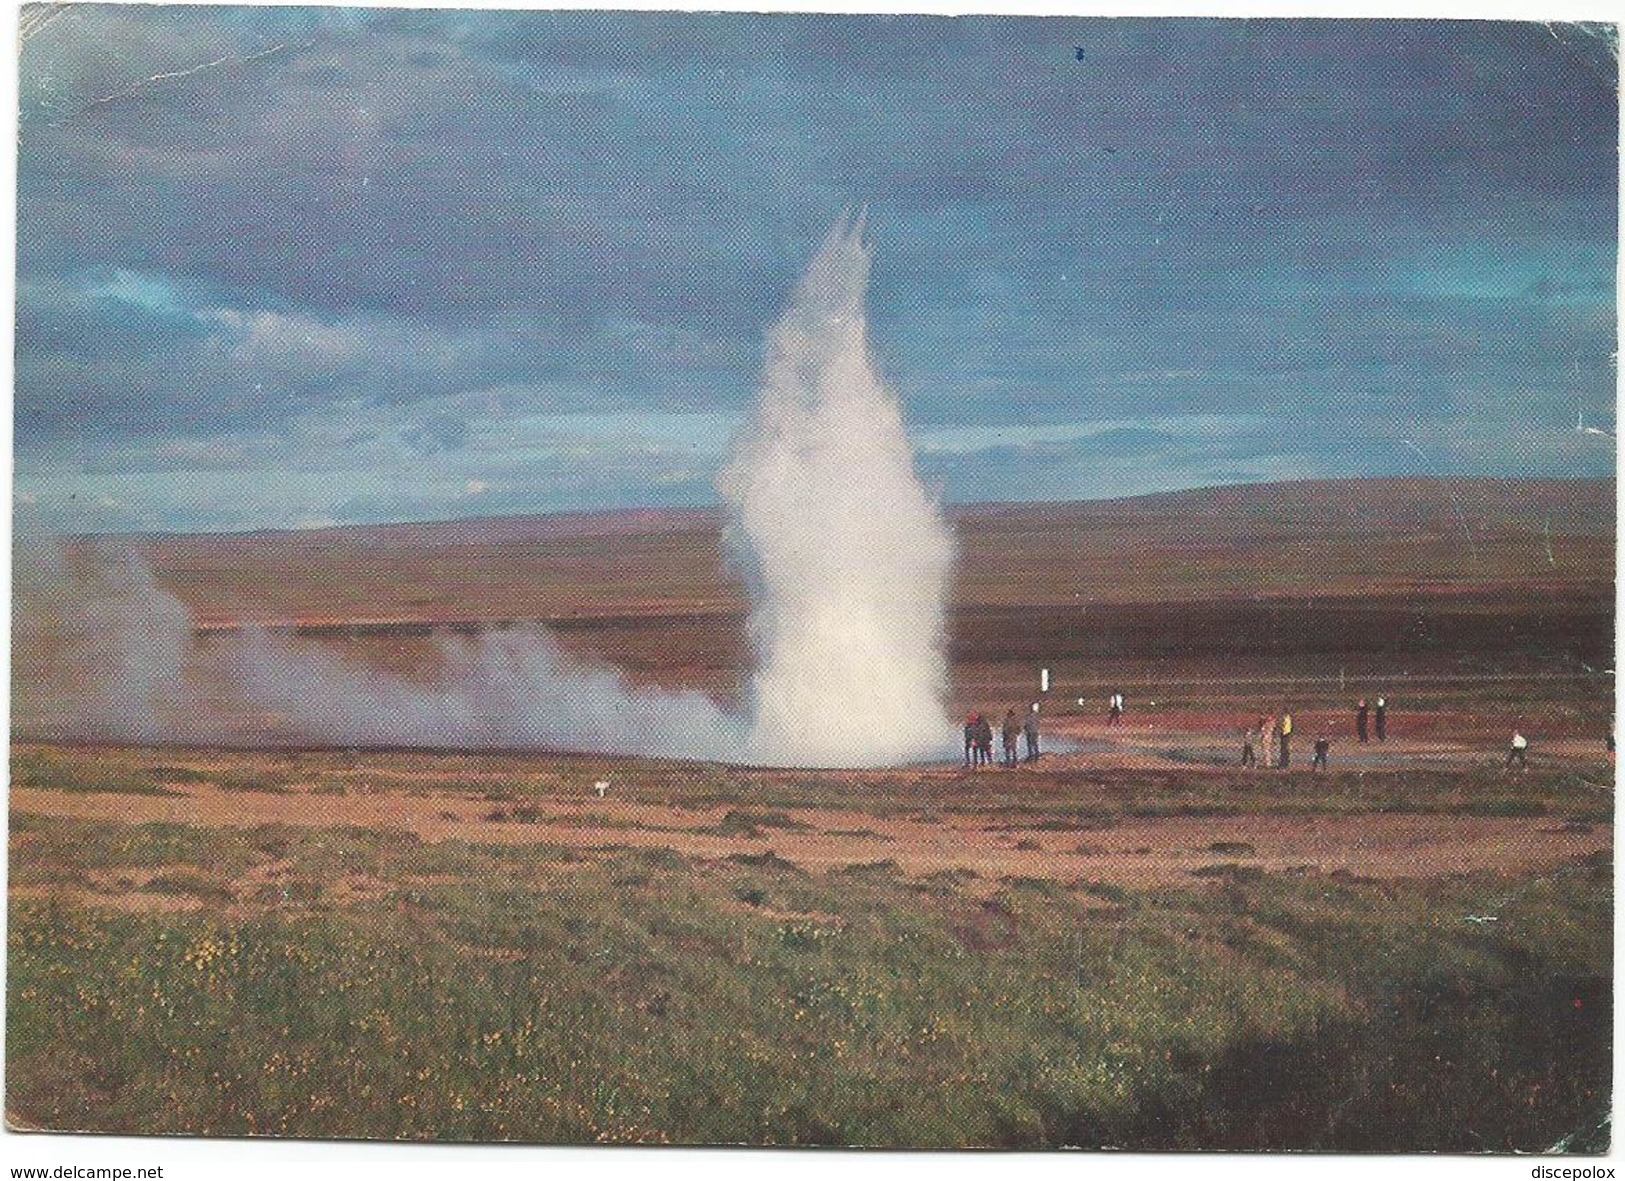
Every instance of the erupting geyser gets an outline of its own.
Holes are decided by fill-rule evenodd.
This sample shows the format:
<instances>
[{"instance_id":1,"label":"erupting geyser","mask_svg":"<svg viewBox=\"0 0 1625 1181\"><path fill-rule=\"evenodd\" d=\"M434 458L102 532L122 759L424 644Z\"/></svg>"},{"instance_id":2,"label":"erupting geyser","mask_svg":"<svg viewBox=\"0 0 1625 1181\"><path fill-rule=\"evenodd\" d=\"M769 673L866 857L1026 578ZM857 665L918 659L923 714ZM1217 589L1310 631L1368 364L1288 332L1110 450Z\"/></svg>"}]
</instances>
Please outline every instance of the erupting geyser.
<instances>
[{"instance_id":1,"label":"erupting geyser","mask_svg":"<svg viewBox=\"0 0 1625 1181\"><path fill-rule=\"evenodd\" d=\"M325 744L558 749L735 760L777 765L858 767L922 759L952 752L954 735L945 715L944 611L954 553L953 536L915 474L897 400L876 375L868 347L864 304L870 263L860 218L846 218L833 229L770 336L760 398L718 483L728 514L729 552L746 577L751 597L750 629L756 660L744 712L731 714L700 693L630 688L615 670L572 660L541 627L495 630L472 642L446 637L441 672L429 682L395 676L280 632L248 631L198 646L186 609L134 558L88 556L75 566L18 549L16 685L23 695L55 693L59 733L145 740L241 741L246 718L274 717L279 740Z\"/></svg>"},{"instance_id":2,"label":"erupting geyser","mask_svg":"<svg viewBox=\"0 0 1625 1181\"><path fill-rule=\"evenodd\" d=\"M870 262L861 216L838 222L809 266L789 307L771 333L759 401L718 484L729 513L728 542L751 591L750 633L758 662L749 686L751 747L759 761L806 765L860 766L907 761L952 751L953 734L945 713L944 614L954 555L953 535L917 477L897 400L876 372L868 345L865 306Z\"/></svg>"}]
</instances>

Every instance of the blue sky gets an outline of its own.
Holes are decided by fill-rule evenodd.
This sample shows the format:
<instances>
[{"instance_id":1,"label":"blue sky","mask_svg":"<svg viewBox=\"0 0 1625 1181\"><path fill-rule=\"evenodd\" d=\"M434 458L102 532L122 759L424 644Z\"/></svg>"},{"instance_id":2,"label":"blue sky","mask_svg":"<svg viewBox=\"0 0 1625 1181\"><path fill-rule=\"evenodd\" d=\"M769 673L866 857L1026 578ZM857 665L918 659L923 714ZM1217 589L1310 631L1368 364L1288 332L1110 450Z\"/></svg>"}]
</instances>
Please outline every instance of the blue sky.
<instances>
[{"instance_id":1,"label":"blue sky","mask_svg":"<svg viewBox=\"0 0 1625 1181\"><path fill-rule=\"evenodd\" d=\"M1133 20L76 7L22 16L16 363L16 491L19 523L75 530L240 529L714 501L712 481L753 392L765 332L825 229L846 206L868 204L875 260L870 327L882 369L899 390L924 477L948 500L1074 499L1246 481L1385 474L1612 475L1615 444L1574 425L1614 426L1618 67L1608 39L1579 26L1476 22Z\"/></svg>"}]
</instances>

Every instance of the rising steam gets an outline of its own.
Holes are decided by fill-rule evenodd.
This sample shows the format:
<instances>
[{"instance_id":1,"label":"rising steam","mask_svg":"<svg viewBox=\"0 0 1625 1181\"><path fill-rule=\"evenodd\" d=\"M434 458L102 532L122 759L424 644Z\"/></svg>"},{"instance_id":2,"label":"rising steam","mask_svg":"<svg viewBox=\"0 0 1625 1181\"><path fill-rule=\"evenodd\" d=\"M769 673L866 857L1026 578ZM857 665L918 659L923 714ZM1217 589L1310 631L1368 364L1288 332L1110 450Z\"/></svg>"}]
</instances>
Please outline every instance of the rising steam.
<instances>
[{"instance_id":1,"label":"rising steam","mask_svg":"<svg viewBox=\"0 0 1625 1181\"><path fill-rule=\"evenodd\" d=\"M787 311L770 334L763 383L754 413L718 483L729 514L728 541L751 591L750 631L758 662L749 688L753 748L769 761L823 765L890 763L941 754L953 742L942 702L948 674L943 650L945 605L954 554L953 536L916 476L897 400L876 373L868 345L865 305L870 262L861 217L837 224L810 265Z\"/></svg>"},{"instance_id":2,"label":"rising steam","mask_svg":"<svg viewBox=\"0 0 1625 1181\"><path fill-rule=\"evenodd\" d=\"M73 553L19 543L14 604L14 721L21 727L71 736L153 741L238 741L268 735L283 742L474 748L552 748L810 766L882 765L944 754L953 740L945 714L944 611L953 558L952 534L916 477L897 401L877 376L869 351L864 307L870 259L859 219L844 219L832 230L770 336L760 399L718 484L728 512L729 553L746 577L752 602L749 626L756 659L743 715L730 714L701 693L632 688L617 671L570 658L541 627L493 630L473 641L444 638L440 673L427 682L397 677L283 633L250 630L199 643L185 607L137 559L98 547ZM44 696L54 701L49 720L30 712Z\"/></svg>"}]
</instances>

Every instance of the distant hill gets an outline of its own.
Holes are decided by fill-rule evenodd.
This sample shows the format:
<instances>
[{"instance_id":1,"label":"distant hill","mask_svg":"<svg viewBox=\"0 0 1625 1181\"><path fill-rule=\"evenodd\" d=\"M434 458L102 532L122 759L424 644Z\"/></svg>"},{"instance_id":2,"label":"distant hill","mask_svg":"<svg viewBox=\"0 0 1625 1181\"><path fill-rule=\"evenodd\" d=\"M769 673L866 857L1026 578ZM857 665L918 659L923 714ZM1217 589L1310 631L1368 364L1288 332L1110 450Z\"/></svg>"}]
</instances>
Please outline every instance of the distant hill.
<instances>
[{"instance_id":1,"label":"distant hill","mask_svg":"<svg viewBox=\"0 0 1625 1181\"><path fill-rule=\"evenodd\" d=\"M1161 539L1183 536L1209 538L1255 537L1260 530L1299 532L1307 527L1364 534L1388 535L1407 530L1460 529L1490 531L1521 527L1543 529L1548 522L1556 532L1611 537L1616 533L1614 479L1556 480L1405 478L1324 480L1225 486L1099 501L1034 504L1003 503L967 506L950 510L963 523L1029 518L1093 526L1124 522L1155 530Z\"/></svg>"},{"instance_id":2,"label":"distant hill","mask_svg":"<svg viewBox=\"0 0 1625 1181\"><path fill-rule=\"evenodd\" d=\"M522 543L574 537L669 533L717 527L720 519L717 509L642 509L476 517L445 521L334 526L306 529L278 529L201 533L148 533L143 539L159 545L200 546L242 544L245 548L265 547L272 548L316 542L397 547L436 547L475 544Z\"/></svg>"},{"instance_id":3,"label":"distant hill","mask_svg":"<svg viewBox=\"0 0 1625 1181\"><path fill-rule=\"evenodd\" d=\"M1100 500L1061 502L999 502L947 506L947 515L955 524L973 527L1028 520L1078 527L1130 522L1158 529L1160 535L1228 536L1274 527L1297 531L1310 524L1378 534L1450 524L1497 529L1515 521L1571 533L1612 536L1616 532L1614 479L1535 480L1407 478L1325 480L1236 485ZM532 542L574 537L672 533L719 528L722 514L715 508L640 508L625 510L463 518L459 520L197 534L163 533L145 535L153 543L209 546L237 540L250 547L322 541L387 546L445 546Z\"/></svg>"},{"instance_id":4,"label":"distant hill","mask_svg":"<svg viewBox=\"0 0 1625 1181\"><path fill-rule=\"evenodd\" d=\"M1172 602L1409 594L1541 593L1612 586L1615 560L1615 481L1603 480L1377 479L1234 486L1104 501L969 505L948 510L961 544L954 603L960 607ZM158 575L207 623L261 620L466 621L738 612L744 604L741 583L727 568L716 510L645 510L249 533L151 536L141 541Z\"/></svg>"}]
</instances>

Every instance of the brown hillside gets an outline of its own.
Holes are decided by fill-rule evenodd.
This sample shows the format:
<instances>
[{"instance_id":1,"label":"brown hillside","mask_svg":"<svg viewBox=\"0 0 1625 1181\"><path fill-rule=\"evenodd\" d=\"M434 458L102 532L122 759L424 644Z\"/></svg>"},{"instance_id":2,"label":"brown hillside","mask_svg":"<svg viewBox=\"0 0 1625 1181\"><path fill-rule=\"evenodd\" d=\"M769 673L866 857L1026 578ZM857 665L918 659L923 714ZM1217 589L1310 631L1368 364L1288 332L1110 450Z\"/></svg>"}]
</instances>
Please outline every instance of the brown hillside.
<instances>
[{"instance_id":1,"label":"brown hillside","mask_svg":"<svg viewBox=\"0 0 1625 1181\"><path fill-rule=\"evenodd\" d=\"M1421 595L1600 594L1613 583L1615 552L1615 482L1403 479L1256 485L1093 502L981 505L951 510L961 549L954 603L958 609L1106 604L1203 603L1329 597L1363 600ZM243 621L473 623L512 619L572 620L681 615L732 615L743 607L742 586L725 562L717 514L701 510L646 510L637 512L506 518L286 532L152 537L145 544L158 577L182 598L206 627Z\"/></svg>"}]
</instances>

